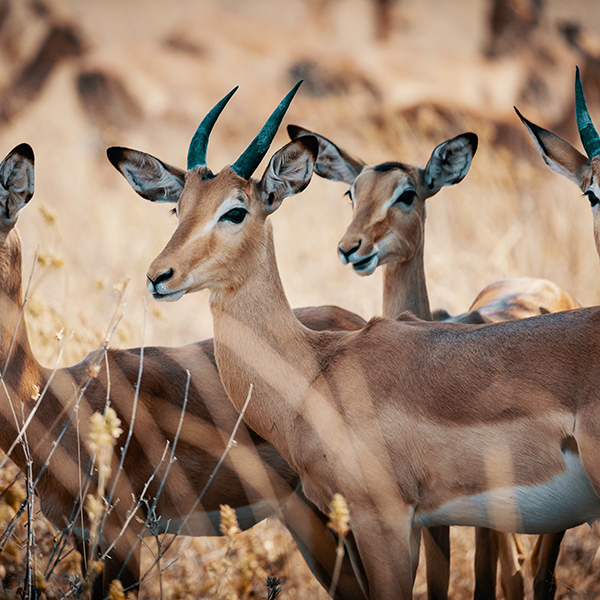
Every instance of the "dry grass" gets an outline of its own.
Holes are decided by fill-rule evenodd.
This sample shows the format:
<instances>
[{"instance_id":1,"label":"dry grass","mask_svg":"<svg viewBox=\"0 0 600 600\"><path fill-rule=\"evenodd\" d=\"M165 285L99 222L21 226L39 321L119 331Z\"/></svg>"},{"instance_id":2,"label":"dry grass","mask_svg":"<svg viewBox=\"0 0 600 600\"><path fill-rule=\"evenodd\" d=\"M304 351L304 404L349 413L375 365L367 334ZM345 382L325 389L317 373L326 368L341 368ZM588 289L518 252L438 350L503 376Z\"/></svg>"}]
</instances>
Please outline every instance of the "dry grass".
<instances>
[{"instance_id":1,"label":"dry grass","mask_svg":"<svg viewBox=\"0 0 600 600\"><path fill-rule=\"evenodd\" d=\"M24 243L25 272L39 243L45 264L39 265L27 317L35 353L44 364L54 364L57 349L52 336L63 327L74 334L65 351L64 364L75 362L100 343L115 300L114 283L130 278L127 312L113 345L139 345L144 312L146 268L170 236L176 222L165 207L152 205L137 197L103 157L106 145L117 144L148 151L175 165L184 166L187 145L197 123L214 102L237 83L241 87L214 131L208 158L214 170L234 160L293 81L287 70L300 61L314 61L327 76L343 82L343 93L312 97L301 91L286 119L320 132L369 162L393 159L424 165L434 145L469 128L480 134L480 146L470 174L461 185L444 190L430 202L427 229L426 262L432 307L443 307L453 313L464 311L483 285L500 278L524 275L551 278L587 306L598 302L600 282L588 203L573 185L548 171L533 151L515 158L505 149L491 146L494 119L517 123L511 112L514 103L539 124L547 126L571 95L575 55L557 38L553 42L554 64L546 69L551 87L548 105L528 105L518 101L519 85L536 57L535 50L495 63L485 63L479 52L485 38L485 0L460 3L405 0L396 7L397 26L389 42L383 45L373 42L369 3L364 0L332 1L319 23L310 12L310 3L294 0L282 6L271 0L162 3L158 0L61 1L60 9L80 26L90 50L82 57L64 62L51 77L39 98L1 130L2 152L26 140L36 151L36 199L24 212L19 225ZM316 179L301 197L287 201L273 218L282 278L292 306L338 304L368 317L380 313L381 275L361 279L339 263L334 249L351 216L344 186ZM142 115L133 125L97 128L79 103L75 82L81 69L100 69L120 78ZM170 305L147 303L146 344L178 345L211 336L212 326L206 296L203 292ZM306 570L286 531L269 523L248 533L265 567L286 580L282 598L325 597ZM171 598L215 593L206 587L211 561L221 561L228 549L226 540L186 539L172 547L177 560L166 574ZM596 574L597 531L582 527L568 533L559 567L559 596L571 598L594 598L600 590ZM469 598L473 587L471 531L454 531L452 597ZM548 36L559 17L599 22L600 6L595 0L552 1L546 15ZM424 101L440 103L454 111L457 121L450 128L433 109L416 123L405 117L405 108ZM0 554L0 569L9 569L23 558L15 549L14 560ZM144 586L143 597L156 597L155 577ZM31 46L27 22L23 23L22 45ZM424 584L419 578L415 596L424 597ZM282 130L273 147L286 141ZM600 123L600 107L591 107Z\"/></svg>"}]
</instances>

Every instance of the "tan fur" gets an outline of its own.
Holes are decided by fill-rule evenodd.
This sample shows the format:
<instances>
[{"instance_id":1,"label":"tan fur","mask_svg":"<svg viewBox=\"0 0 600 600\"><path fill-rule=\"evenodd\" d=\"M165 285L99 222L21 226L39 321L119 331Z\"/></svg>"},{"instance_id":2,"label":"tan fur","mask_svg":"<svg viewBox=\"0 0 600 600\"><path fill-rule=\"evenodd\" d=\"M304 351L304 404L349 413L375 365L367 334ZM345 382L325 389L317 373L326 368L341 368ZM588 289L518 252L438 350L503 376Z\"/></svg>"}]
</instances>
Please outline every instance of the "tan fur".
<instances>
[{"instance_id":1,"label":"tan fur","mask_svg":"<svg viewBox=\"0 0 600 600\"><path fill-rule=\"evenodd\" d=\"M596 156L591 159L581 153L570 144L557 135L536 125L525 118L519 111L515 109L519 117L532 137L537 148L547 165L554 171L566 177L573 182L577 184L584 194L591 194L590 201L595 195L596 205L592 206L593 228L596 247L600 257L600 205L596 202L600 195L600 157ZM534 593L536 598L553 598L556 591L556 582L554 576L554 566L557 560L560 545L564 532L560 532L548 537L542 535L538 540L532 558L532 569L534 573Z\"/></svg>"},{"instance_id":2,"label":"tan fur","mask_svg":"<svg viewBox=\"0 0 600 600\"><path fill-rule=\"evenodd\" d=\"M329 586L334 568L336 539L326 525L326 518L307 501L299 488L299 479L273 447L241 425L234 445L199 506L195 503L223 452L238 417L223 389L215 363L212 339L178 348L144 347L143 371L133 437L114 498L116 503L104 527L103 549L118 538L134 496L136 500L160 461L168 442L172 445L181 416L188 370L191 376L187 408L173 463L155 511L163 523L181 521L190 510L193 518L182 534L218 535L205 515L225 503L237 509L266 502L264 510L246 516L241 525L246 528L270 514L278 514L293 533L308 561L325 586ZM6 452L18 434L10 406L20 415L22 401L26 419L35 404L31 398L37 386L41 391L52 376L52 384L40 403L27 432L36 477L74 407L79 390L86 383L90 366L99 365L98 377L91 380L79 408L79 434L73 418L37 488L44 514L60 529L64 527L79 492L81 471L89 464L87 450L77 442L87 438L91 413L104 410L110 374L110 402L127 432L129 426L140 365L140 348L121 350L109 349L105 360L100 349L89 354L80 364L53 372L39 365L31 352L24 320L17 326L22 303L21 245L17 231L11 225L0 246L0 369L4 367L14 332L15 341L0 394L0 447ZM97 587L96 597L106 596L108 582L117 575L131 549L133 554L121 578L125 587L139 582L139 535L144 528L135 518L112 552L105 566L105 584ZM358 316L333 306L299 310L299 315L307 325L326 328L359 329L365 322ZM364 599L359 582L347 559L344 565L337 598ZM164 461L145 497L155 498L166 468ZM20 445L10 455L19 467L26 468ZM122 447L126 438L124 433L116 445ZM113 464L113 476L118 466L116 458ZM79 517L73 525L81 527ZM76 463L80 451L82 463Z\"/></svg>"},{"instance_id":3,"label":"tan fur","mask_svg":"<svg viewBox=\"0 0 600 600\"><path fill-rule=\"evenodd\" d=\"M249 212L241 226L223 224L201 233L222 202L240 183L227 167L212 180L193 179L193 195L187 185L179 201L182 246L172 240L151 265L147 276L153 279L172 268L175 275L161 284L160 295L209 287L215 331L215 352L223 384L233 404L240 410L252 383L255 390L244 419L253 429L271 441L301 476L306 494L325 510L334 492L342 492L349 501L353 528L374 600L409 598L418 558L419 523L425 513L468 494L487 492L506 485L533 486L548 483L565 470L562 447L571 437L596 492L600 491L599 449L600 421L595 347L600 343L600 309L584 309L507 323L479 326L375 319L358 332L312 332L299 323L290 310L277 271L271 230L257 184L246 186L244 202ZM506 465L490 459L499 449L511 460ZM194 214L194 226L187 226L185 214ZM515 513L511 528L519 529L519 518Z\"/></svg>"},{"instance_id":4,"label":"tan fur","mask_svg":"<svg viewBox=\"0 0 600 600\"><path fill-rule=\"evenodd\" d=\"M495 322L525 318L538 315L575 309L581 307L580 303L573 298L564 290L555 284L547 280L522 277L524 278L502 280L491 284L482 290L478 295L469 310L478 310L487 322Z\"/></svg>"},{"instance_id":5,"label":"tan fur","mask_svg":"<svg viewBox=\"0 0 600 600\"><path fill-rule=\"evenodd\" d=\"M377 248L378 264L384 268L383 315L394 320L404 311L409 310L422 319L432 320L427 291L423 259L426 210L426 202L433 194L424 183L424 171L415 166L399 163L387 163L394 168L383 170L374 166L367 166L361 161L361 170L352 182L353 218L339 244L340 253L360 245L355 255L368 256ZM566 292L550 281L538 279L521 278L500 281L489 285L479 294L467 314L454 317L453 321L466 322L477 316L476 322L499 322L576 308L581 305ZM524 556L519 550L522 546L516 537L496 532L487 532L499 538L492 543L484 539L486 532L478 531L476 535L476 598L484 588L487 596L495 595L495 562L500 550L501 582L506 597L515 600L523 598L523 574L515 565L523 564ZM447 597L449 572L438 549L431 545L431 540L428 535L425 540L429 597ZM330 153L328 157L318 159L322 164L328 160L329 171L320 174L330 179L352 157L325 138L319 136L320 148ZM396 189L414 189L416 194L411 207L391 206L389 201ZM449 546L449 532L437 531L430 536L441 546ZM494 554L486 556L485 548L494 549Z\"/></svg>"}]
</instances>

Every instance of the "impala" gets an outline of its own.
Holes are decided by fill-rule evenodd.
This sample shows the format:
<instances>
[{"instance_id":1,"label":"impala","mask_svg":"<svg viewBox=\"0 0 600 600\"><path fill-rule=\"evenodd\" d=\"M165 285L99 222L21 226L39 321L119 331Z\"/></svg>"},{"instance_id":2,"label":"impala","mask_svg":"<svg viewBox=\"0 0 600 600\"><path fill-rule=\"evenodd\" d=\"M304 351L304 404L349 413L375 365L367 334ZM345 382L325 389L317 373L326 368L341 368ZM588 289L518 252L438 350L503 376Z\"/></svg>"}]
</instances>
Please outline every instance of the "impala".
<instances>
[{"instance_id":1,"label":"impala","mask_svg":"<svg viewBox=\"0 0 600 600\"><path fill-rule=\"evenodd\" d=\"M570 144L556 135L540 127L528 120L515 108L517 114L531 135L539 152L548 166L553 170L577 184L589 201L592 209L595 243L600 256L600 215L599 211L600 195L600 138L593 124L588 110L578 67L577 66L575 81L575 108L579 135L587 156L581 153ZM534 592L541 597L553 598L556 591L556 583L554 569L558 557L559 547L565 531L549 536L544 536L544 543L537 546L533 559L533 568L536 573Z\"/></svg>"},{"instance_id":2,"label":"impala","mask_svg":"<svg viewBox=\"0 0 600 600\"><path fill-rule=\"evenodd\" d=\"M344 182L351 186L348 192L353 206L353 218L337 248L342 264L351 264L356 273L363 276L372 274L378 266L383 266L383 316L395 320L408 310L423 320L432 320L424 268L424 248L426 201L443 187L459 183L467 174L477 147L477 135L465 133L444 142L436 147L424 169L399 162L387 162L372 166L352 156L325 137L291 124L287 129L292 140L304 135L314 135L319 143L319 153L314 167L317 174L327 179ZM496 322L579 308L580 304L555 284L545 279L519 278L494 282L480 292L468 313L452 318L454 322L473 323ZM495 592L497 554L501 553L501 584L505 598L522 598L524 594L522 566L525 554L517 536L479 529L476 535L475 598L494 598ZM425 535L429 595L438 598L447 598L449 575L449 528L431 531L433 540ZM549 571L545 567L537 573Z\"/></svg>"},{"instance_id":3,"label":"impala","mask_svg":"<svg viewBox=\"0 0 600 600\"><path fill-rule=\"evenodd\" d=\"M566 177L577 185L588 199L592 209L594 228L594 236L597 250L600 256L600 137L594 126L590 116L585 97L578 67L577 66L575 82L575 105L577 124L581 141L587 155L584 155L563 139L529 121L515 108L516 112L531 135L539 152L550 169L557 173Z\"/></svg>"},{"instance_id":4,"label":"impala","mask_svg":"<svg viewBox=\"0 0 600 600\"><path fill-rule=\"evenodd\" d=\"M319 142L306 135L276 151L260 181L251 178L271 141L296 88L283 101L245 152L231 165L214 174L205 163L208 134L202 122L191 144L192 156L182 189L178 186L178 226L170 241L148 269L149 288L156 299L169 300L200 289L211 289L210 304L214 320L215 354L222 382L233 405L240 411L253 384L253 395L244 417L249 426L276 446L301 478L305 494L325 511L335 491L347 496L353 529L373 600L411 598L421 528L442 525L484 526L504 531L535 533L559 530L600 517L600 409L595 349L600 342L600 309L582 309L492 325L439 324L415 320L394 321L375 317L358 332L310 331L297 320L288 304L277 269L271 225L267 219L286 197L302 190L310 180ZM131 176L147 194L172 188L173 178L164 170L158 179L143 164L133 162Z\"/></svg>"},{"instance_id":5,"label":"impala","mask_svg":"<svg viewBox=\"0 0 600 600\"><path fill-rule=\"evenodd\" d=\"M80 483L90 458L80 441L88 434L90 414L104 410L108 399L126 428L133 422L132 409L141 368L142 372L132 440L124 460L124 470L112 498L113 507L103 527L102 550L115 544L94 589L95 599L107 596L109 581L119 576L125 587L135 586L140 578L140 548L138 535L147 535L145 503L123 533L133 497L138 500L146 483L160 466L144 498L156 502L157 528L187 535L218 535L219 505L226 502L236 509L242 527L247 528L269 515L278 515L291 531L312 570L324 585L330 586L335 560L336 539L326 525L327 518L302 495L297 477L273 446L242 426L239 430L234 445L199 504L198 500L225 448L238 417L223 389L215 363L212 339L177 348L151 347L142 348L95 350L77 365L53 371L41 366L33 356L22 316L23 302L20 237L15 227L18 215L34 193L34 157L31 148L24 144L14 149L0 165L0 373L0 446L6 453L19 434L21 422L14 422L23 405L25 420L35 411L27 430L35 477L51 452L55 452L36 489L45 516L60 530L71 517L74 532L86 536L80 514L72 514L80 495ZM365 324L360 317L332 306L299 310L296 314L310 327L356 329ZM338 598L364 599L360 578L360 563L356 575L349 559L345 562L337 593ZM189 371L190 376L187 405L173 463L165 480L165 463L160 462L168 442L172 445L183 410ZM82 387L88 384L79 405L79 434L71 417ZM21 469L26 469L23 451L19 445L10 456ZM36 403L31 396L49 386ZM66 431L53 451L54 444L66 424ZM118 472L118 463L113 464L113 474ZM164 479L162 494L157 492Z\"/></svg>"}]
</instances>

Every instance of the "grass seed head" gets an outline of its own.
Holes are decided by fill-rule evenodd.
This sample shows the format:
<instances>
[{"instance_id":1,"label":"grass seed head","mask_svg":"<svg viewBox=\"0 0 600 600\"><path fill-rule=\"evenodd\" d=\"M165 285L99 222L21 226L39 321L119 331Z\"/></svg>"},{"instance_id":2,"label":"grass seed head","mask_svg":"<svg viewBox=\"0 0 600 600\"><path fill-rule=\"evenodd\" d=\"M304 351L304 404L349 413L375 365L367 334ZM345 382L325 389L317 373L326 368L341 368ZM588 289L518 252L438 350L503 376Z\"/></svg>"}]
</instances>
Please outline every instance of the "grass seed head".
<instances>
[{"instance_id":1,"label":"grass seed head","mask_svg":"<svg viewBox=\"0 0 600 600\"><path fill-rule=\"evenodd\" d=\"M221 521L220 527L222 534L229 538L232 538L242 531L239 527L235 510L228 505L220 505Z\"/></svg>"},{"instance_id":2,"label":"grass seed head","mask_svg":"<svg viewBox=\"0 0 600 600\"><path fill-rule=\"evenodd\" d=\"M348 506L346 500L342 494L335 493L332 500L332 509L329 515L330 522L327 525L336 532L339 536L344 537L348 534L350 517Z\"/></svg>"}]
</instances>

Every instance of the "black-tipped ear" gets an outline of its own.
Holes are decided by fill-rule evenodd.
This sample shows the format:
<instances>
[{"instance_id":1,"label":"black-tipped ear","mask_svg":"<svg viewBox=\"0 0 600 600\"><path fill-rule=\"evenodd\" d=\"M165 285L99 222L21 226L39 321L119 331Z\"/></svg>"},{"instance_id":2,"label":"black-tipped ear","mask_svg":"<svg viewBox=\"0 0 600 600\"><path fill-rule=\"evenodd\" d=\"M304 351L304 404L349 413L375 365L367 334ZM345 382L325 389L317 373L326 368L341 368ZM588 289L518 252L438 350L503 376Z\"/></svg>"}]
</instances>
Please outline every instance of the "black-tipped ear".
<instances>
[{"instance_id":1,"label":"black-tipped ear","mask_svg":"<svg viewBox=\"0 0 600 600\"><path fill-rule=\"evenodd\" d=\"M550 169L559 174L564 176L581 187L589 180L590 163L589 159L567 142L555 134L535 124L524 117L516 107L513 108L532 137L538 151Z\"/></svg>"},{"instance_id":2,"label":"black-tipped ear","mask_svg":"<svg viewBox=\"0 0 600 600\"><path fill-rule=\"evenodd\" d=\"M295 139L295 140L303 145L311 154L314 160L316 161L319 151L319 144L318 140L316 136L312 134L307 132L306 134L303 134Z\"/></svg>"},{"instance_id":3,"label":"black-tipped ear","mask_svg":"<svg viewBox=\"0 0 600 600\"><path fill-rule=\"evenodd\" d=\"M289 143L273 155L259 185L266 212L273 212L279 207L284 198L298 193L305 189L312 177L315 160L318 153L318 142L314 135L304 135Z\"/></svg>"},{"instance_id":4,"label":"black-tipped ear","mask_svg":"<svg viewBox=\"0 0 600 600\"><path fill-rule=\"evenodd\" d=\"M0 225L12 227L16 222L19 211L30 201L34 192L34 154L32 148L27 144L20 144L9 153L0 164Z\"/></svg>"},{"instance_id":5,"label":"black-tipped ear","mask_svg":"<svg viewBox=\"0 0 600 600\"><path fill-rule=\"evenodd\" d=\"M303 135L310 135L314 134L310 131L297 125L289 124L287 127L287 131L289 136L292 141L296 140L299 137Z\"/></svg>"},{"instance_id":6,"label":"black-tipped ear","mask_svg":"<svg viewBox=\"0 0 600 600\"><path fill-rule=\"evenodd\" d=\"M136 192L144 198L154 202L177 202L185 184L185 171L167 164L147 153L121 147L111 147L107 149L107 158L125 178Z\"/></svg>"},{"instance_id":7,"label":"black-tipped ear","mask_svg":"<svg viewBox=\"0 0 600 600\"><path fill-rule=\"evenodd\" d=\"M29 144L25 143L21 143L14 148L9 155L15 154L19 154L23 159L29 160L33 165L35 163L35 159L33 149Z\"/></svg>"},{"instance_id":8,"label":"black-tipped ear","mask_svg":"<svg viewBox=\"0 0 600 600\"><path fill-rule=\"evenodd\" d=\"M467 132L450 139L437 146L434 150L426 167L423 172L423 182L425 186L425 193L429 196L433 195L442 187L456 184L463 180L470 168L473 158L478 146L478 136L471 132Z\"/></svg>"},{"instance_id":9,"label":"black-tipped ear","mask_svg":"<svg viewBox=\"0 0 600 600\"><path fill-rule=\"evenodd\" d=\"M106 153L108 159L114 167L118 170L120 170L119 164L124 160L126 148L122 147L115 146L107 148Z\"/></svg>"},{"instance_id":10,"label":"black-tipped ear","mask_svg":"<svg viewBox=\"0 0 600 600\"><path fill-rule=\"evenodd\" d=\"M288 125L287 130L291 139L295 140L302 136L311 135L315 137L318 141L319 147L318 155L314 169L316 174L324 178L334 181L342 181L351 184L364 167L365 163L359 159L354 158L347 152L336 145L328 139L322 136L297 125Z\"/></svg>"}]
</instances>

